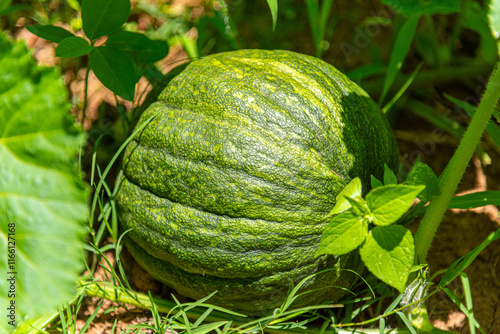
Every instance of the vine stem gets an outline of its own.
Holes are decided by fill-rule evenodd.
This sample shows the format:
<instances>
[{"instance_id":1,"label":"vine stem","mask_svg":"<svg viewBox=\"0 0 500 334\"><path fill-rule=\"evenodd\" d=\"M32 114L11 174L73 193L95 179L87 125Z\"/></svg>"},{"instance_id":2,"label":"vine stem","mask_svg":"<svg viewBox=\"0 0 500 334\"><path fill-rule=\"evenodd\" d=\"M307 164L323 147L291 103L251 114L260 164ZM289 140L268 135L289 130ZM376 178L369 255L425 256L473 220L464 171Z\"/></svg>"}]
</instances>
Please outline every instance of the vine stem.
<instances>
[{"instance_id":1,"label":"vine stem","mask_svg":"<svg viewBox=\"0 0 500 334\"><path fill-rule=\"evenodd\" d=\"M455 192L469 162L475 150L500 97L500 77L499 64L495 67L482 99L455 153L446 167L439 180L439 184L440 194L431 202L427 211L419 227L415 237L415 248L416 258L419 263L425 262L429 248L450 201Z\"/></svg>"},{"instance_id":2,"label":"vine stem","mask_svg":"<svg viewBox=\"0 0 500 334\"><path fill-rule=\"evenodd\" d=\"M88 83L90 68L91 67L87 65L87 67L84 80L84 99L82 119L81 124L82 128L84 127L84 123L86 116L87 103L88 95Z\"/></svg>"}]
</instances>

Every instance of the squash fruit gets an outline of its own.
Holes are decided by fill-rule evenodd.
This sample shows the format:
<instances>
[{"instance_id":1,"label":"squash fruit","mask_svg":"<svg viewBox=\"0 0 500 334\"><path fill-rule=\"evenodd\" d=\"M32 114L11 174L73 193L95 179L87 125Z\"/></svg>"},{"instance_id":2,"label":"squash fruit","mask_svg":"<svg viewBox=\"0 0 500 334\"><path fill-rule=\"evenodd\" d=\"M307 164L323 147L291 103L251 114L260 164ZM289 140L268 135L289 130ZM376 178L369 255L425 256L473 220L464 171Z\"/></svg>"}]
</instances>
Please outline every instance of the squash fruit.
<instances>
[{"instance_id":1,"label":"squash fruit","mask_svg":"<svg viewBox=\"0 0 500 334\"><path fill-rule=\"evenodd\" d=\"M154 277L184 295L198 299L218 290L209 302L250 314L258 314L279 306L291 288L307 276L318 273L304 285L301 291L311 291L297 300L297 306L339 299L356 279L348 269L360 272L363 268L355 251L342 257L314 255L327 222L324 218L335 204L337 194L355 177L360 177L364 185L370 185L370 174L381 179L385 164L394 169L397 163L397 147L389 125L382 112L364 91L332 66L313 57L286 51L241 50L213 55L192 62L168 84L156 101L142 115L138 125L157 114L126 148L123 160L124 177L116 197L122 230L132 230L126 235L125 244L136 261Z\"/></svg>"}]
</instances>

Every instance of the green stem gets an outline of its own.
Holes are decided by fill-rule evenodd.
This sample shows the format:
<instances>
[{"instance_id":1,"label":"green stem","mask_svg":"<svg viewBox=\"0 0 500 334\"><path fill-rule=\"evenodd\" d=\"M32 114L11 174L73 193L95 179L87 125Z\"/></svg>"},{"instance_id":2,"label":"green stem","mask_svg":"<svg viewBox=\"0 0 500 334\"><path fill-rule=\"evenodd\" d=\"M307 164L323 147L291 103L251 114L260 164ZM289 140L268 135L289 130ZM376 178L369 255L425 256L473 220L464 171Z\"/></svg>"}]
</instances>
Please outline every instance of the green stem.
<instances>
[{"instance_id":1,"label":"green stem","mask_svg":"<svg viewBox=\"0 0 500 334\"><path fill-rule=\"evenodd\" d=\"M439 183L440 193L431 203L420 225L415 237L415 249L417 261L421 263L425 261L431 243L447 208L449 202L455 192L469 162L475 150L500 97L500 72L497 66L494 70L487 86L486 91L469 126L462 139L457 150L448 164L440 178Z\"/></svg>"},{"instance_id":2,"label":"green stem","mask_svg":"<svg viewBox=\"0 0 500 334\"><path fill-rule=\"evenodd\" d=\"M87 67L84 80L84 98L83 111L81 124L83 129L84 127L84 122L86 117L86 113L88 96L88 80L89 76L90 68L88 65Z\"/></svg>"}]
</instances>

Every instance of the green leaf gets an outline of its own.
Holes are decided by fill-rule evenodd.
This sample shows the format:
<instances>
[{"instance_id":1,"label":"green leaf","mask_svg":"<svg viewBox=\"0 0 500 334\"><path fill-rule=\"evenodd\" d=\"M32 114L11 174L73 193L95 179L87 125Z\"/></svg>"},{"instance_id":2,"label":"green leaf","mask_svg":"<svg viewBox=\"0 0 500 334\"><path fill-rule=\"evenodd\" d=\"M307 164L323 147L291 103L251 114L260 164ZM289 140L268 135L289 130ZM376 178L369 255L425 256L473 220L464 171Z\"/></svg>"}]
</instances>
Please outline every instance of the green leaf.
<instances>
[{"instance_id":1,"label":"green leaf","mask_svg":"<svg viewBox=\"0 0 500 334\"><path fill-rule=\"evenodd\" d=\"M15 301L16 324L28 314L32 319L53 310L58 306L71 300L75 293L77 279L83 268L82 256L84 231L82 223L87 219L87 208L88 192L82 182L77 160L79 149L84 143L84 133L73 125L66 88L57 69L38 67L22 42L12 43L0 32L0 92L0 222L0 249L13 255L8 263L6 255L0 256L0 271L3 277L0 281L0 308L5 311ZM5 333L14 330L4 312L0 322L0 332ZM15 297L9 296L10 282L15 282ZM14 276L14 280L8 281L5 275Z\"/></svg>"},{"instance_id":2,"label":"green leaf","mask_svg":"<svg viewBox=\"0 0 500 334\"><path fill-rule=\"evenodd\" d=\"M278 9L278 5L277 0L267 0L267 2L270 8L272 16L273 26L273 31L275 31L277 20Z\"/></svg>"},{"instance_id":3,"label":"green leaf","mask_svg":"<svg viewBox=\"0 0 500 334\"><path fill-rule=\"evenodd\" d=\"M484 191L458 196L453 196L447 208L454 209L468 209L490 205L500 206L500 191Z\"/></svg>"},{"instance_id":4,"label":"green leaf","mask_svg":"<svg viewBox=\"0 0 500 334\"><path fill-rule=\"evenodd\" d=\"M355 249L363 243L368 233L368 225L366 221L363 217L357 216L349 211L336 216L324 230L316 256L323 254L329 254L340 255L345 254Z\"/></svg>"},{"instance_id":5,"label":"green leaf","mask_svg":"<svg viewBox=\"0 0 500 334\"><path fill-rule=\"evenodd\" d=\"M119 49L123 51L127 51L135 53L139 62L143 64L153 63L162 59L167 56L169 49L167 42L162 40L151 40L143 34L120 30L110 36L106 42L106 46L111 46Z\"/></svg>"},{"instance_id":6,"label":"green leaf","mask_svg":"<svg viewBox=\"0 0 500 334\"><path fill-rule=\"evenodd\" d=\"M179 36L177 36L178 41L182 44L188 55L191 59L196 59L200 58L198 48L195 40L188 35L187 34L183 34Z\"/></svg>"},{"instance_id":7,"label":"green leaf","mask_svg":"<svg viewBox=\"0 0 500 334\"><path fill-rule=\"evenodd\" d=\"M12 1L13 0L0 0L0 12L1 12L5 10L11 5Z\"/></svg>"},{"instance_id":8,"label":"green leaf","mask_svg":"<svg viewBox=\"0 0 500 334\"><path fill-rule=\"evenodd\" d=\"M31 5L29 4L17 4L19 5L14 5L2 10L0 8L0 16L9 15L10 15L19 11L25 10L26 9L31 8Z\"/></svg>"},{"instance_id":9,"label":"green leaf","mask_svg":"<svg viewBox=\"0 0 500 334\"><path fill-rule=\"evenodd\" d=\"M362 186L360 178L356 177L337 195L336 200L336 204L332 210L329 215L338 214L347 210L351 207L350 203L345 197L355 198L356 197L360 197L362 194Z\"/></svg>"},{"instance_id":10,"label":"green leaf","mask_svg":"<svg viewBox=\"0 0 500 334\"><path fill-rule=\"evenodd\" d=\"M483 61L487 63L495 63L498 55L497 39L498 39L498 18L500 8L498 0L489 1L490 6L486 5L483 9L483 5L475 1L464 1L460 16L463 28L470 29L476 32L480 35L480 40L478 41L479 47L476 51L476 55L484 59Z\"/></svg>"},{"instance_id":11,"label":"green leaf","mask_svg":"<svg viewBox=\"0 0 500 334\"><path fill-rule=\"evenodd\" d=\"M345 196L344 198L350 203L351 207L351 212L358 216L364 216L368 215L371 216L370 210L369 209L367 205L365 200L363 198L359 197L352 198ZM371 217L369 218L371 222Z\"/></svg>"},{"instance_id":12,"label":"green leaf","mask_svg":"<svg viewBox=\"0 0 500 334\"><path fill-rule=\"evenodd\" d=\"M209 333L216 330L218 328L225 325L228 322L226 321L217 321L219 322L215 322L202 325L198 327L192 328L191 331L192 334L204 334Z\"/></svg>"},{"instance_id":13,"label":"green leaf","mask_svg":"<svg viewBox=\"0 0 500 334\"><path fill-rule=\"evenodd\" d=\"M374 217L373 223L377 225L384 226L395 223L410 207L415 198L426 186L413 186L400 184L398 185L391 185L375 188L366 197L367 204Z\"/></svg>"},{"instance_id":14,"label":"green leaf","mask_svg":"<svg viewBox=\"0 0 500 334\"><path fill-rule=\"evenodd\" d=\"M89 53L93 50L93 47L89 44L87 40L81 37L72 36L64 39L60 42L56 49L56 57L79 57L85 55Z\"/></svg>"},{"instance_id":15,"label":"green leaf","mask_svg":"<svg viewBox=\"0 0 500 334\"><path fill-rule=\"evenodd\" d=\"M372 175L371 176L371 188L374 189L378 187L384 186L382 185L384 184Z\"/></svg>"},{"instance_id":16,"label":"green leaf","mask_svg":"<svg viewBox=\"0 0 500 334\"><path fill-rule=\"evenodd\" d=\"M460 11L460 0L443 0L435 1L413 0L383 0L383 3L390 6L400 13L406 16L428 14L449 14Z\"/></svg>"},{"instance_id":17,"label":"green leaf","mask_svg":"<svg viewBox=\"0 0 500 334\"><path fill-rule=\"evenodd\" d=\"M393 171L385 164L384 165L384 177L383 175L385 185L397 184L398 182L397 178Z\"/></svg>"},{"instance_id":18,"label":"green leaf","mask_svg":"<svg viewBox=\"0 0 500 334\"><path fill-rule=\"evenodd\" d=\"M491 0L487 2L489 6L488 17L489 24L491 31L493 37L498 40L500 37L500 0Z\"/></svg>"},{"instance_id":19,"label":"green leaf","mask_svg":"<svg viewBox=\"0 0 500 334\"><path fill-rule=\"evenodd\" d=\"M420 16L418 15L412 15L404 23L399 31L394 45L392 49L386 76L384 82L381 95L379 100L379 104L383 101L402 66L413 40Z\"/></svg>"},{"instance_id":20,"label":"green leaf","mask_svg":"<svg viewBox=\"0 0 500 334\"><path fill-rule=\"evenodd\" d=\"M116 48L109 46L96 47L90 54L89 59L89 65L103 85L116 94L129 101L133 100L135 93L135 85L136 81L135 76L134 66L131 60L123 52Z\"/></svg>"},{"instance_id":21,"label":"green leaf","mask_svg":"<svg viewBox=\"0 0 500 334\"><path fill-rule=\"evenodd\" d=\"M361 258L369 270L378 278L387 284L395 288L400 292L403 293L414 259L414 242L411 232L402 226L398 225L390 226L378 226L371 230L366 238L365 243L361 246L360 251Z\"/></svg>"},{"instance_id":22,"label":"green leaf","mask_svg":"<svg viewBox=\"0 0 500 334\"><path fill-rule=\"evenodd\" d=\"M413 185L424 185L425 188L418 197L423 201L426 202L439 193L438 179L436 175L433 171L427 164L423 163L416 163L412 168L405 182L406 184Z\"/></svg>"},{"instance_id":23,"label":"green leaf","mask_svg":"<svg viewBox=\"0 0 500 334\"><path fill-rule=\"evenodd\" d=\"M59 43L64 39L70 37L75 36L70 32L63 28L51 25L31 25L27 26L27 30L36 35L52 42Z\"/></svg>"},{"instance_id":24,"label":"green leaf","mask_svg":"<svg viewBox=\"0 0 500 334\"><path fill-rule=\"evenodd\" d=\"M125 23L129 16L131 4L129 0L83 0L81 13L83 29L87 37L91 40L107 35L117 30Z\"/></svg>"}]
</instances>

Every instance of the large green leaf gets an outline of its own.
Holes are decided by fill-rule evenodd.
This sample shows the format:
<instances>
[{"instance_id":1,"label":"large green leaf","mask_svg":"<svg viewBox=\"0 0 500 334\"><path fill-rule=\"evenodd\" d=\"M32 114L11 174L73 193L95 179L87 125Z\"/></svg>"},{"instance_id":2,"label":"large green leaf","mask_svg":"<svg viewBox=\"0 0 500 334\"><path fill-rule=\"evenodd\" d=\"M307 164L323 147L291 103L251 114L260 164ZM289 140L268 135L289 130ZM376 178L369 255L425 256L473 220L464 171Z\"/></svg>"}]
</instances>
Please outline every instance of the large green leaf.
<instances>
[{"instance_id":1,"label":"large green leaf","mask_svg":"<svg viewBox=\"0 0 500 334\"><path fill-rule=\"evenodd\" d=\"M75 293L76 279L83 268L82 251L83 222L87 215L87 191L82 182L77 162L77 155L84 139L83 133L75 127L69 112L70 107L61 76L56 69L38 67L23 43L14 43L0 32L0 242L1 254L9 253L10 259L5 256L0 257L0 271L2 275L0 282L0 308L4 310L0 322L0 333L9 332L15 328L8 323L12 319L6 318L7 307L13 308L14 322L18 322L27 314L33 317L42 314L71 299Z\"/></svg>"},{"instance_id":2,"label":"large green leaf","mask_svg":"<svg viewBox=\"0 0 500 334\"><path fill-rule=\"evenodd\" d=\"M131 6L130 0L83 0L81 13L83 29L87 37L91 40L107 35L119 29L126 21L129 15Z\"/></svg>"},{"instance_id":3,"label":"large green leaf","mask_svg":"<svg viewBox=\"0 0 500 334\"><path fill-rule=\"evenodd\" d=\"M135 84L136 82L134 66L133 62L123 52L116 48L111 46L101 46L96 48L90 53L89 60L89 65L103 85L109 89L114 93L129 101L133 100L135 92Z\"/></svg>"}]
</instances>

